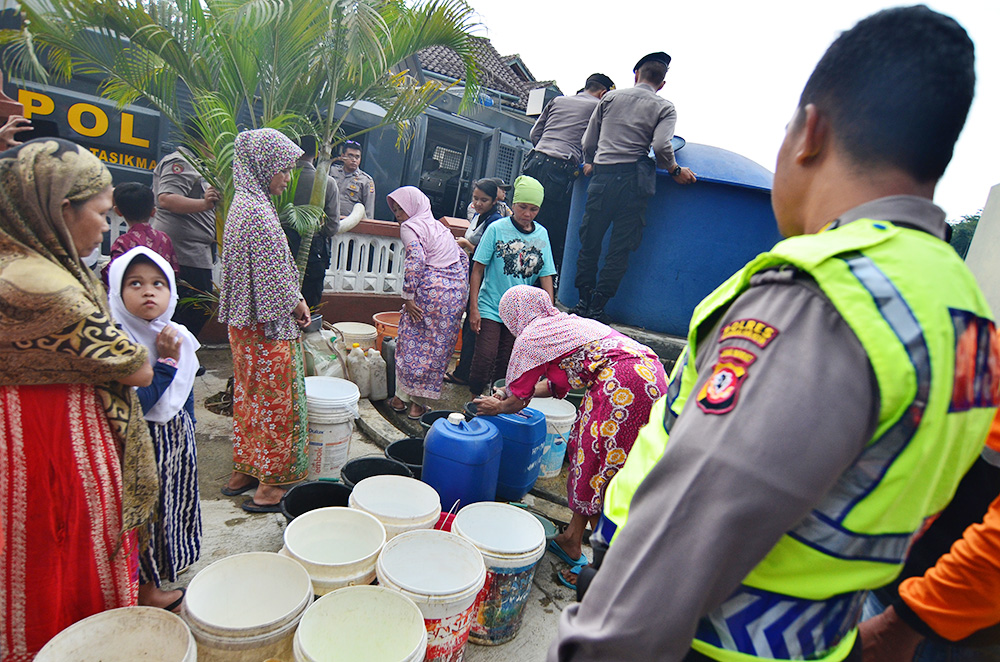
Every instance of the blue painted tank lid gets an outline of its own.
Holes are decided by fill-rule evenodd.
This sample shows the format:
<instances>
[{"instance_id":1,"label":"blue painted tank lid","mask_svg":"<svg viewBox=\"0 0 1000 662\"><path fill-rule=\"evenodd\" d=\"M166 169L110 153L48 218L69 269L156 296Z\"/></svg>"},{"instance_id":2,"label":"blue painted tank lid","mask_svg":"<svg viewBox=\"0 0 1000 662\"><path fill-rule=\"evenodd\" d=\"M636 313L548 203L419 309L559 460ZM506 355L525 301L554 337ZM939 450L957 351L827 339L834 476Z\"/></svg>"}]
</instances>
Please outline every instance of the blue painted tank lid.
<instances>
[{"instance_id":1,"label":"blue painted tank lid","mask_svg":"<svg viewBox=\"0 0 1000 662\"><path fill-rule=\"evenodd\" d=\"M679 165L691 168L697 176L699 182L704 181L770 191L773 183L773 172L748 158L728 150L713 146L689 142L683 142L683 149L675 149L675 157ZM665 170L657 170L663 176L670 176Z\"/></svg>"}]
</instances>

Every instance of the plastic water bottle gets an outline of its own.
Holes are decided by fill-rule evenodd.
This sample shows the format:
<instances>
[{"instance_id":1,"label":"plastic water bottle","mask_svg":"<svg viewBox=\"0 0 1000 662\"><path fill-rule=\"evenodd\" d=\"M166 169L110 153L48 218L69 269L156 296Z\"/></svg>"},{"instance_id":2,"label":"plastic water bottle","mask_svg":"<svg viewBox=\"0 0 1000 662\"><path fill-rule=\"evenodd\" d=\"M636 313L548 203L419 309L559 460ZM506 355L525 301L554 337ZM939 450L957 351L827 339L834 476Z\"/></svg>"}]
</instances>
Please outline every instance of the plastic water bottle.
<instances>
[{"instance_id":1,"label":"plastic water bottle","mask_svg":"<svg viewBox=\"0 0 1000 662\"><path fill-rule=\"evenodd\" d=\"M353 347L348 355L348 369L350 380L357 385L362 398L366 398L370 397L371 389L371 383L370 372L365 352L360 347L359 343L354 343Z\"/></svg>"},{"instance_id":2,"label":"plastic water bottle","mask_svg":"<svg viewBox=\"0 0 1000 662\"><path fill-rule=\"evenodd\" d=\"M391 397L395 395L395 361L396 339L386 335L383 339L381 350L381 355L384 360L386 365L387 387L387 397Z\"/></svg>"},{"instance_id":3,"label":"plastic water bottle","mask_svg":"<svg viewBox=\"0 0 1000 662\"><path fill-rule=\"evenodd\" d=\"M371 390L370 399L373 401L385 400L388 396L386 363L379 352L372 348L367 351L367 359L370 375Z\"/></svg>"}]
</instances>

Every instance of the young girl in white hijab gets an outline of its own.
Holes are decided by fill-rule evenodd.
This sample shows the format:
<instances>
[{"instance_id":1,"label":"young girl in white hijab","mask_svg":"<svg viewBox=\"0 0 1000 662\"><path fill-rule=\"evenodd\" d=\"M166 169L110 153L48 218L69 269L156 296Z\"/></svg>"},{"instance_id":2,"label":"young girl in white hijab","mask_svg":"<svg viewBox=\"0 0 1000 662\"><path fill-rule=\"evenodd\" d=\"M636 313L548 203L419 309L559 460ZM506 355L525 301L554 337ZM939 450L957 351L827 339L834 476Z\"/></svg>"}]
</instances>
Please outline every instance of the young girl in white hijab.
<instances>
[{"instance_id":1,"label":"young girl in white hijab","mask_svg":"<svg viewBox=\"0 0 1000 662\"><path fill-rule=\"evenodd\" d=\"M193 384L199 364L195 352L199 347L198 341L184 326L169 322L178 301L173 269L165 259L147 247L136 247L114 260L109 267L109 302L114 319L133 340L147 348L154 372L152 385L136 389L154 443L160 480L160 501L158 516L150 526L149 541L139 557L140 573L139 604L178 610L183 600L184 591L163 591L160 587L163 582L175 582L179 572L199 558L202 530L199 501L193 396Z\"/></svg>"}]
</instances>

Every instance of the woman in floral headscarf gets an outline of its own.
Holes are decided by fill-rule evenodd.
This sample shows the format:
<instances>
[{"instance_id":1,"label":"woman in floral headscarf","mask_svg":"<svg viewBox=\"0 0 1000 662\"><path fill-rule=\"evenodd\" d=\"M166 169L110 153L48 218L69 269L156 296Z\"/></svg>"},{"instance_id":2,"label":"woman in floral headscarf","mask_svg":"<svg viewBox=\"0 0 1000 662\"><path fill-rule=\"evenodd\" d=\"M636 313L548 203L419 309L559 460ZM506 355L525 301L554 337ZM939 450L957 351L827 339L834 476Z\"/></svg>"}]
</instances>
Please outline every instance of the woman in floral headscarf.
<instances>
[{"instance_id":1,"label":"woman in floral headscarf","mask_svg":"<svg viewBox=\"0 0 1000 662\"><path fill-rule=\"evenodd\" d=\"M80 261L100 244L112 203L110 173L94 155L70 142L49 138L32 141L0 154L0 661L29 660L55 634L77 621L101 611L136 604L137 587L129 563L135 537L124 533L147 524L156 507L158 484L153 445L131 386L147 386L154 376L144 347L134 343L113 324L101 284Z\"/></svg>"},{"instance_id":2,"label":"woman in floral headscarf","mask_svg":"<svg viewBox=\"0 0 1000 662\"><path fill-rule=\"evenodd\" d=\"M303 151L280 132L270 128L242 132L236 137L233 174L236 193L227 216L223 240L223 275L218 320L228 324L234 366L233 435L234 471L227 485L222 488L223 495L232 496L256 487L255 495L242 504L247 512L276 512L283 492L279 486L303 480L307 472L307 430L303 356L299 330L310 323L309 309L299 292L298 274L271 197L280 194L288 185L292 168Z\"/></svg>"},{"instance_id":3,"label":"woman in floral headscarf","mask_svg":"<svg viewBox=\"0 0 1000 662\"><path fill-rule=\"evenodd\" d=\"M487 415L516 412L527 406L533 396L563 398L572 388L587 388L587 393L578 413L566 446L569 463L567 494L569 506L573 513L569 527L549 544L549 550L576 569L588 563L582 552L582 539L587 523L594 527L600 517L604 487L623 465L641 427L647 423L652 405L666 391L666 374L653 350L601 323L557 311L545 290L520 284L506 291L499 301L499 315L515 339L506 377L507 386L494 397L478 399L478 412ZM571 587L574 573L560 574L563 583Z\"/></svg>"}]
</instances>

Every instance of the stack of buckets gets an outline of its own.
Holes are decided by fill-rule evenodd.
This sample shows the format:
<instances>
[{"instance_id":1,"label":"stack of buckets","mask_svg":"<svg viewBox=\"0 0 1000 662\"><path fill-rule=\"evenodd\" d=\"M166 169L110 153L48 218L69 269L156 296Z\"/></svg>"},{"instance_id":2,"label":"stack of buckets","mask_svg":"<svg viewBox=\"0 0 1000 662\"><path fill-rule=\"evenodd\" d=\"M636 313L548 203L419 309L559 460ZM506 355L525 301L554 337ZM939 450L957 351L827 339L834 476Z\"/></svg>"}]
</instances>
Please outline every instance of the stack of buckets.
<instances>
[{"instance_id":1,"label":"stack of buckets","mask_svg":"<svg viewBox=\"0 0 1000 662\"><path fill-rule=\"evenodd\" d=\"M539 472L539 478L551 478L559 475L562 467L567 447L567 441L575 421L577 412L575 407L567 401L553 398L533 398L530 406L544 414L546 423L546 439Z\"/></svg>"},{"instance_id":2,"label":"stack of buckets","mask_svg":"<svg viewBox=\"0 0 1000 662\"><path fill-rule=\"evenodd\" d=\"M196 643L191 631L180 617L162 609L151 607L128 607L101 612L80 621L63 630L48 642L34 658L38 662L131 662L140 659L150 662L194 662L199 659Z\"/></svg>"},{"instance_id":3,"label":"stack of buckets","mask_svg":"<svg viewBox=\"0 0 1000 662\"><path fill-rule=\"evenodd\" d=\"M324 478L337 478L348 457L350 442L354 430L355 420L359 415L358 403L360 398L359 388L351 381L334 377L313 376L305 378L308 426L309 481Z\"/></svg>"},{"instance_id":4,"label":"stack of buckets","mask_svg":"<svg viewBox=\"0 0 1000 662\"><path fill-rule=\"evenodd\" d=\"M184 600L183 614L197 643L199 662L241 662L245 660L291 659L295 631L302 616L313 599L313 588L309 576L299 563L278 554L253 552L227 557L204 568L191 581Z\"/></svg>"}]
</instances>

